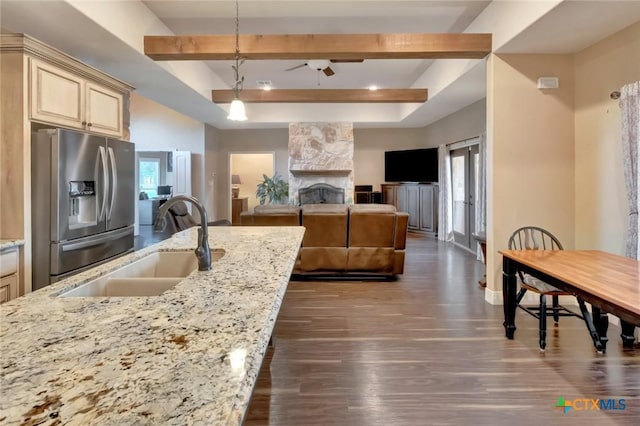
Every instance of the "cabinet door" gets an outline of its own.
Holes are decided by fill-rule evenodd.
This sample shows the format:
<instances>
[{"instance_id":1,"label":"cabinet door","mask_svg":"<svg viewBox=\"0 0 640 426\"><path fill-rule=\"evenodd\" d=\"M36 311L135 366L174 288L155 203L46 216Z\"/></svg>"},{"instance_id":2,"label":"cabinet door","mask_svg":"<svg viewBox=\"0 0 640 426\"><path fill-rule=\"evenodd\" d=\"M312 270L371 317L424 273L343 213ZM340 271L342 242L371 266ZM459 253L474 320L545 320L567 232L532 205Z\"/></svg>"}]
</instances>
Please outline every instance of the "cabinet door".
<instances>
[{"instance_id":1,"label":"cabinet door","mask_svg":"<svg viewBox=\"0 0 640 426\"><path fill-rule=\"evenodd\" d=\"M13 274L8 276L0 278L0 304L16 298L18 296L17 291L18 287L17 274Z\"/></svg>"},{"instance_id":2,"label":"cabinet door","mask_svg":"<svg viewBox=\"0 0 640 426\"><path fill-rule=\"evenodd\" d=\"M401 185L396 188L396 207L397 211L406 212L408 212L408 206L407 193L406 186Z\"/></svg>"},{"instance_id":3,"label":"cabinet door","mask_svg":"<svg viewBox=\"0 0 640 426\"><path fill-rule=\"evenodd\" d=\"M416 185L410 185L406 187L407 195L407 212L409 213L408 226L410 228L416 229L419 228L419 187Z\"/></svg>"},{"instance_id":4,"label":"cabinet door","mask_svg":"<svg viewBox=\"0 0 640 426\"><path fill-rule=\"evenodd\" d=\"M46 63L31 58L30 81L30 89L31 103L30 110L32 119L48 122L67 127L82 129L84 116L84 80L73 74Z\"/></svg>"},{"instance_id":5,"label":"cabinet door","mask_svg":"<svg viewBox=\"0 0 640 426\"><path fill-rule=\"evenodd\" d=\"M431 185L420 185L420 229L423 230L433 232L435 231L434 220L436 215L434 209L434 187Z\"/></svg>"},{"instance_id":6,"label":"cabinet door","mask_svg":"<svg viewBox=\"0 0 640 426\"><path fill-rule=\"evenodd\" d=\"M123 95L120 93L95 83L91 82L86 82L86 122L87 130L98 133L120 137L122 137L123 129Z\"/></svg>"}]
</instances>

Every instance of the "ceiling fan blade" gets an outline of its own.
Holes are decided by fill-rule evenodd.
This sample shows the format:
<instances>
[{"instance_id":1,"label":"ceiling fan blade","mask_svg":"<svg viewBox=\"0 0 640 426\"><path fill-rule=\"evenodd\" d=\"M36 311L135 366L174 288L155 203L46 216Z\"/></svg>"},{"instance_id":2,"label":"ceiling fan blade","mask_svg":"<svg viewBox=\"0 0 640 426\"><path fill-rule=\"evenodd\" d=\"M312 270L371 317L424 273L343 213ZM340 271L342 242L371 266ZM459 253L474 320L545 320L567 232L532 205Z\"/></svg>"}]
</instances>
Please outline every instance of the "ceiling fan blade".
<instances>
[{"instance_id":1,"label":"ceiling fan blade","mask_svg":"<svg viewBox=\"0 0 640 426\"><path fill-rule=\"evenodd\" d=\"M329 67L327 67L322 70L327 77L332 76L336 73Z\"/></svg>"},{"instance_id":2,"label":"ceiling fan blade","mask_svg":"<svg viewBox=\"0 0 640 426\"><path fill-rule=\"evenodd\" d=\"M284 70L287 71L291 71L307 66L306 62L287 69Z\"/></svg>"},{"instance_id":3,"label":"ceiling fan blade","mask_svg":"<svg viewBox=\"0 0 640 426\"><path fill-rule=\"evenodd\" d=\"M364 62L364 59L331 59L330 62L333 63L360 63Z\"/></svg>"}]
</instances>

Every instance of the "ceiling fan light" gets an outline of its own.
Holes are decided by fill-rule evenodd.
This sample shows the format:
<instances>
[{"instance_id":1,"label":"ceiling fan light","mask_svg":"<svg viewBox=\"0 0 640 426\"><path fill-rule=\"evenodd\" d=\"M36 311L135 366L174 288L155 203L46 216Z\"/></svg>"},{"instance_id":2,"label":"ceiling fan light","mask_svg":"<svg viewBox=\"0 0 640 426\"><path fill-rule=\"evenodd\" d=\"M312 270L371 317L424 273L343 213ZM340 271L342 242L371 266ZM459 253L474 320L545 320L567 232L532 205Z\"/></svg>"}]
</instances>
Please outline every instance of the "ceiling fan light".
<instances>
[{"instance_id":1,"label":"ceiling fan light","mask_svg":"<svg viewBox=\"0 0 640 426\"><path fill-rule=\"evenodd\" d=\"M231 104L229 114L227 117L229 120L236 121L246 121L247 119L244 104L240 99L234 99Z\"/></svg>"}]
</instances>

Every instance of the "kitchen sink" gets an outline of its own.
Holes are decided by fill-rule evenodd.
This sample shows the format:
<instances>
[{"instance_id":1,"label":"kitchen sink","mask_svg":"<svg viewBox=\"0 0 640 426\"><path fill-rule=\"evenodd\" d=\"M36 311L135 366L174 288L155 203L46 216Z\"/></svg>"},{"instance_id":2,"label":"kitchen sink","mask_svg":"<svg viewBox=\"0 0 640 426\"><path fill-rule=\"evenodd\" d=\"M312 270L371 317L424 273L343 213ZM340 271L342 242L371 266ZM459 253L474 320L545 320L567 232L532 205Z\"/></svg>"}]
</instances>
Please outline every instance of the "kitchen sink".
<instances>
[{"instance_id":1,"label":"kitchen sink","mask_svg":"<svg viewBox=\"0 0 640 426\"><path fill-rule=\"evenodd\" d=\"M163 251L152 253L134 262L80 286L59 295L58 297L136 297L157 296L174 287L186 277L198 268L197 260L192 249L188 251ZM221 249L215 249L211 251L211 262L219 260L226 252Z\"/></svg>"}]
</instances>

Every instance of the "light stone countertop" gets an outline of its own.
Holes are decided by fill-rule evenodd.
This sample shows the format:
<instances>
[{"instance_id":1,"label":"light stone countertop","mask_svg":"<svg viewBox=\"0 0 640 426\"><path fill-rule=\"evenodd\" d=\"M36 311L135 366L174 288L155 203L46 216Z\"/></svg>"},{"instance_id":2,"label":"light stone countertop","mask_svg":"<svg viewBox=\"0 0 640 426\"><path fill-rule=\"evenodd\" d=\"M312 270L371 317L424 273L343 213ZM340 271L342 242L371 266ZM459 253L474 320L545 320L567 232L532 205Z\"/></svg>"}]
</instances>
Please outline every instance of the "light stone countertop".
<instances>
[{"instance_id":1,"label":"light stone countertop","mask_svg":"<svg viewBox=\"0 0 640 426\"><path fill-rule=\"evenodd\" d=\"M11 248L15 247L19 247L24 245L24 240L20 239L0 239L0 251Z\"/></svg>"},{"instance_id":2,"label":"light stone countertop","mask_svg":"<svg viewBox=\"0 0 640 426\"><path fill-rule=\"evenodd\" d=\"M195 271L173 289L154 297L98 298L59 298L54 296L158 250L183 250L195 247L196 232L194 228L175 235L171 239L125 256L4 304L0 305L0 424L79 425L95 424L104 425L241 425L275 323L304 232L303 227L211 227L209 240L212 249L225 249L225 255L214 263L211 271Z\"/></svg>"}]
</instances>

